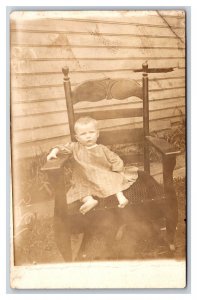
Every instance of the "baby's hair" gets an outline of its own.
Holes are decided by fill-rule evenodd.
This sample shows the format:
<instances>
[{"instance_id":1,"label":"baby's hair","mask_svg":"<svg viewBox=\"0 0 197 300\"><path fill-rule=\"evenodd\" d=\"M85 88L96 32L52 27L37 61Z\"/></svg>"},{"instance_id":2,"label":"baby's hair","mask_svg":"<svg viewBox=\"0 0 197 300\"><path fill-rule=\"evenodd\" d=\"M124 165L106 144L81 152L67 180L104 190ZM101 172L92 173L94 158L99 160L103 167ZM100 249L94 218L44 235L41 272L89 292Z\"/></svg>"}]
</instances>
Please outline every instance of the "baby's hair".
<instances>
[{"instance_id":1,"label":"baby's hair","mask_svg":"<svg viewBox=\"0 0 197 300\"><path fill-rule=\"evenodd\" d=\"M80 126L87 125L91 123L95 126L96 129L98 129L98 124L97 120L94 119L88 116L84 117L82 117L78 119L75 123L74 128L74 129L76 133L76 129L80 127Z\"/></svg>"}]
</instances>

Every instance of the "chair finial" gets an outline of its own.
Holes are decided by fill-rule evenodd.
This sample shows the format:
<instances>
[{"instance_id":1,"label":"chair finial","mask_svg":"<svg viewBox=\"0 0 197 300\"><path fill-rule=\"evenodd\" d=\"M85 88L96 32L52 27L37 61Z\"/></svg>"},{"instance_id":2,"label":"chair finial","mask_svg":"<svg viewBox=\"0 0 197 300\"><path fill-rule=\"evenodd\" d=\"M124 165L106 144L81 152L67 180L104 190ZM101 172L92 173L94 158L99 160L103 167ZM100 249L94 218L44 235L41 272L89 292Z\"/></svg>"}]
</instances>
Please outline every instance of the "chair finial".
<instances>
[{"instance_id":1,"label":"chair finial","mask_svg":"<svg viewBox=\"0 0 197 300\"><path fill-rule=\"evenodd\" d=\"M62 72L63 72L65 78L68 78L69 68L66 66L62 68Z\"/></svg>"},{"instance_id":2,"label":"chair finial","mask_svg":"<svg viewBox=\"0 0 197 300\"><path fill-rule=\"evenodd\" d=\"M146 60L142 65L142 68L144 73L148 73L148 64Z\"/></svg>"}]
</instances>

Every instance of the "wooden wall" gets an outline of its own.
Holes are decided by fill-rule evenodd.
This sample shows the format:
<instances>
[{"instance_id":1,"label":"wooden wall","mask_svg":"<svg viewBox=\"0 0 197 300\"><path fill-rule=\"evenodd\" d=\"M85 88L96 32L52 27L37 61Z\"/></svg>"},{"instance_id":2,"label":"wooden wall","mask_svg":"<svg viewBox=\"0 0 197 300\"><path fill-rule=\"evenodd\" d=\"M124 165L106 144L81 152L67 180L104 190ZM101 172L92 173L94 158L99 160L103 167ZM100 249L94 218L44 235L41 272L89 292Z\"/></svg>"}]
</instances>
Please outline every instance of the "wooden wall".
<instances>
[{"instance_id":1,"label":"wooden wall","mask_svg":"<svg viewBox=\"0 0 197 300\"><path fill-rule=\"evenodd\" d=\"M168 128L180 121L180 114L185 112L185 16L183 11L148 11L144 12L134 11L116 11L112 12L13 12L10 17L11 87L11 117L13 154L14 158L30 157L48 149L53 145L69 139L68 120L64 95L62 67L69 66L71 83L73 87L83 80L106 77L122 77L138 79L140 83L142 74L133 72L133 70L140 68L143 62L147 60L150 67L173 67L175 71L168 73L150 74L150 124L151 130L159 130ZM120 101L114 100L110 102L106 100L96 104L103 107L123 106L131 100ZM102 122L102 127L117 127L117 121L110 121ZM91 110L95 104L85 103L76 108L81 111L85 107ZM141 126L141 121L138 117L132 120L132 126L136 127ZM118 127L126 125L130 120L125 121L120 119L118 123Z\"/></svg>"}]
</instances>

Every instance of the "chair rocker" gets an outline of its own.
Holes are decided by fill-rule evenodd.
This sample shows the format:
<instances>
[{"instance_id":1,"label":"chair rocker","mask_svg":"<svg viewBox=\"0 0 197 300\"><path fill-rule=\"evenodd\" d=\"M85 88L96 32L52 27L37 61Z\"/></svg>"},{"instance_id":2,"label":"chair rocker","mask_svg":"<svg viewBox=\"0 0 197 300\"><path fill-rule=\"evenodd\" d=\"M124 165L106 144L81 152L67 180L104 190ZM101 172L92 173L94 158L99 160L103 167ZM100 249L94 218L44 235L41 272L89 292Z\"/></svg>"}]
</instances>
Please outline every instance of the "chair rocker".
<instances>
[{"instance_id":1,"label":"chair rocker","mask_svg":"<svg viewBox=\"0 0 197 300\"><path fill-rule=\"evenodd\" d=\"M62 69L64 76L64 85L71 140L75 142L74 131L74 122L79 118L87 115L98 120L123 118L142 117L143 128L138 128L111 130L104 130L100 132L99 142L106 145L132 143L140 143L144 151L143 157L144 167L144 171L139 172L139 176L137 180L129 189L124 192L125 196L130 200L129 204L123 209L117 208L117 199L113 196L103 199L99 199L99 204L84 216L79 211L81 204L79 200L69 206L66 202L66 193L70 185L65 182L65 167L69 162L70 155L61 155L57 159L47 162L42 169L47 172L55 193L54 224L55 236L58 248L65 261L72 261L71 240L71 234L77 232L84 232L96 220L104 220L108 220L107 224L119 214L125 215L128 221L130 212L133 211L141 217L156 218L164 218L166 230L166 238L170 246L174 244L178 215L177 201L173 183L173 172L176 162L176 156L179 152L174 147L164 140L149 135L149 108L148 85L148 73L152 71L145 62L140 70L142 73L142 86L137 81L128 79L114 79L106 78L102 79L85 81L78 85L71 92L71 86L68 74L70 70L66 67ZM115 109L104 109L85 112L75 111L75 104L82 101L96 102L106 99L113 99L122 100L133 96L142 100L143 108L127 107ZM150 174L149 146L153 147L161 154L163 169L163 185L159 184ZM125 163L135 163L139 156L130 153L121 157Z\"/></svg>"}]
</instances>

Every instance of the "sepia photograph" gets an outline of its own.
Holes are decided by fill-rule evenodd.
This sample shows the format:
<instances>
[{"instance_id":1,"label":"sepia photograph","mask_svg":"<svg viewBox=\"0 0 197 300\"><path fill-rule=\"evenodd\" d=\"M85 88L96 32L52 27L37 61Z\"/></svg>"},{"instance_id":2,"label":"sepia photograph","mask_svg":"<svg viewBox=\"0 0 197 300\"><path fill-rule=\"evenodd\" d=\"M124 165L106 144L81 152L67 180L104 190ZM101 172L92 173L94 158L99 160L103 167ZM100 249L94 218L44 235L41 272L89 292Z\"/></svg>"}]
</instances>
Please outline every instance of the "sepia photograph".
<instances>
[{"instance_id":1,"label":"sepia photograph","mask_svg":"<svg viewBox=\"0 0 197 300\"><path fill-rule=\"evenodd\" d=\"M9 16L10 40L10 92L11 172L12 194L10 208L11 221L10 228L11 269L10 278L10 287L19 289L66 288L186 288L187 238L186 156L187 152L186 135L187 84L186 43L186 23L187 11L168 9L162 10L130 10L12 11Z\"/></svg>"}]
</instances>

